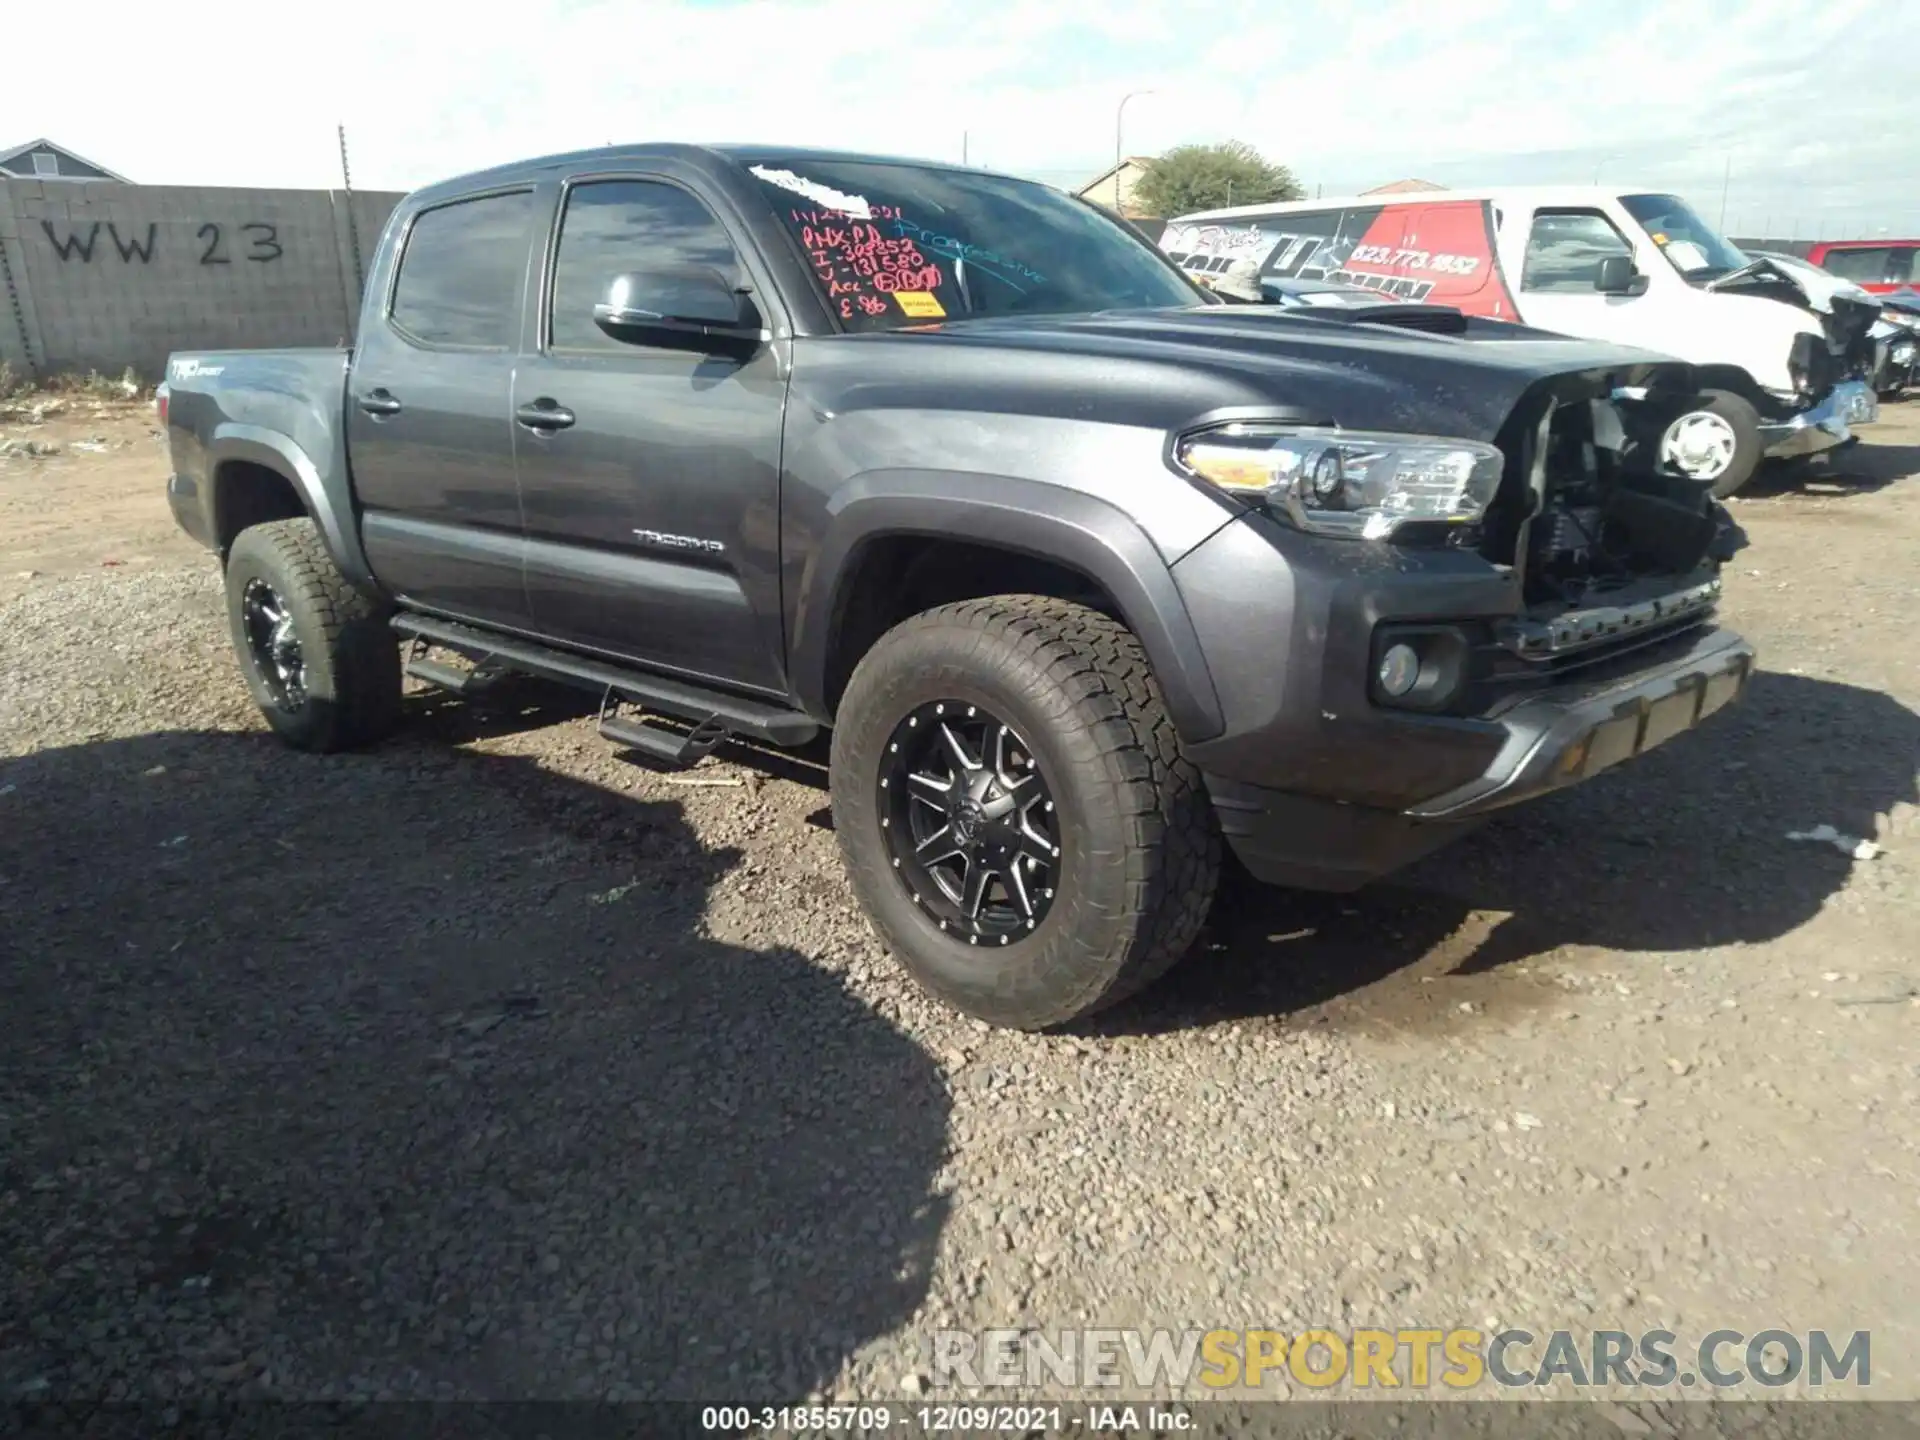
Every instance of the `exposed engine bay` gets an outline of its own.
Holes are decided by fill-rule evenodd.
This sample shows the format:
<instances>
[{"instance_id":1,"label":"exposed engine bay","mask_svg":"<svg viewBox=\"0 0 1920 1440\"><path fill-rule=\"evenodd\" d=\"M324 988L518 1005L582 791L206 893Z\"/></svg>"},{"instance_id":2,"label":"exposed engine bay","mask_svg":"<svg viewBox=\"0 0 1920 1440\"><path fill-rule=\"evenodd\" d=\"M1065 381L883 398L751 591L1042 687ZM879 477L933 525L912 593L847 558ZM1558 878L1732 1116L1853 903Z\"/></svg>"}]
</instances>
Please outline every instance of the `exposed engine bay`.
<instances>
[{"instance_id":1,"label":"exposed engine bay","mask_svg":"<svg viewBox=\"0 0 1920 1440\"><path fill-rule=\"evenodd\" d=\"M1714 570L1746 544L1745 534L1706 484L1662 469L1658 461L1660 433L1692 400L1686 386L1624 386L1583 399L1557 397L1523 408L1502 438L1512 464L1500 498L1488 513L1479 548L1488 559L1511 567L1521 584L1526 614L1505 641L1520 654L1556 654L1597 646L1630 633L1661 632L1710 613L1720 594Z\"/></svg>"}]
</instances>

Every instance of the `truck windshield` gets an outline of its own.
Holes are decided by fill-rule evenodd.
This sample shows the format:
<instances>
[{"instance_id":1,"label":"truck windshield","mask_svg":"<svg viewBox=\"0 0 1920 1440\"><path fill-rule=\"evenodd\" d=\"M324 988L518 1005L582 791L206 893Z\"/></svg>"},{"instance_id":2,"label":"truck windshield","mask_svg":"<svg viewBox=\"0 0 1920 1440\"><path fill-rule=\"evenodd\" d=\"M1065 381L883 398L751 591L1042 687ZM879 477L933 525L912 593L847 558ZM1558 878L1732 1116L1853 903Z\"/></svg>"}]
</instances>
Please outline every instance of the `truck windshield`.
<instances>
[{"instance_id":1,"label":"truck windshield","mask_svg":"<svg viewBox=\"0 0 1920 1440\"><path fill-rule=\"evenodd\" d=\"M766 159L748 166L765 196L805 254L821 294L846 329L888 329L958 318L1019 314L1082 313L1110 309L1204 304L1204 297L1161 253L1126 227L1090 206L1040 184L974 172L885 163Z\"/></svg>"},{"instance_id":2,"label":"truck windshield","mask_svg":"<svg viewBox=\"0 0 1920 1440\"><path fill-rule=\"evenodd\" d=\"M1682 198L1667 194L1622 195L1621 204L1642 226L1669 261L1689 281L1705 282L1746 266L1750 259L1702 220Z\"/></svg>"}]
</instances>

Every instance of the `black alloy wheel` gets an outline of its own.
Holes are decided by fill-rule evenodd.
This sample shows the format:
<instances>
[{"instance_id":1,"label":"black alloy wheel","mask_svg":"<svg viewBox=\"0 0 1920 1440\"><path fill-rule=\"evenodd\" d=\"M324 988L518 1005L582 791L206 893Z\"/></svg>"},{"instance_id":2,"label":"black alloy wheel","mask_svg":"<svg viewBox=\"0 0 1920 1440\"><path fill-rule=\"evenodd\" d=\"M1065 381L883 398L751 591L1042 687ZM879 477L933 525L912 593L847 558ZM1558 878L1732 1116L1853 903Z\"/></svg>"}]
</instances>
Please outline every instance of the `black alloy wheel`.
<instances>
[{"instance_id":1,"label":"black alloy wheel","mask_svg":"<svg viewBox=\"0 0 1920 1440\"><path fill-rule=\"evenodd\" d=\"M224 581L229 632L249 691L269 726L287 743L306 752L325 753L373 743L391 732L400 720L402 684L397 640L389 626L386 603L348 582L335 563L315 522L304 516L247 526L235 537L226 558Z\"/></svg>"},{"instance_id":2,"label":"black alloy wheel","mask_svg":"<svg viewBox=\"0 0 1920 1440\"><path fill-rule=\"evenodd\" d=\"M286 712L299 712L307 704L306 664L290 608L274 588L263 579L253 578L247 583L242 600L242 618L251 659L274 704Z\"/></svg>"},{"instance_id":3,"label":"black alloy wheel","mask_svg":"<svg viewBox=\"0 0 1920 1440\"><path fill-rule=\"evenodd\" d=\"M1052 907L1062 863L1053 795L1033 753L1006 722L981 707L954 699L919 705L892 732L879 784L878 806L892 865L914 901L945 931L979 945L1008 945L1037 929Z\"/></svg>"},{"instance_id":4,"label":"black alloy wheel","mask_svg":"<svg viewBox=\"0 0 1920 1440\"><path fill-rule=\"evenodd\" d=\"M876 641L857 664L835 709L830 767L834 826L855 894L895 960L928 995L987 1023L1037 1031L1073 1021L1135 993L1181 958L1199 931L1216 890L1222 839L1203 778L1184 753L1138 639L1113 618L1057 597L1009 594L951 603L904 619Z\"/></svg>"}]
</instances>

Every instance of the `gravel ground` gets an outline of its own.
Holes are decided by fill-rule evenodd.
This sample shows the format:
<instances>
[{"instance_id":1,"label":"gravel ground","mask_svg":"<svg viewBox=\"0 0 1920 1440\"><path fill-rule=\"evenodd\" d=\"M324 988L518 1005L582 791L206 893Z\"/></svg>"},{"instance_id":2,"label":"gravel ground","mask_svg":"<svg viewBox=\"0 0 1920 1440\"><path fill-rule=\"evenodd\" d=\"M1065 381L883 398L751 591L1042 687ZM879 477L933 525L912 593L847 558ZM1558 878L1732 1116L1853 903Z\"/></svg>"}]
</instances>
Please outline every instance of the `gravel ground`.
<instances>
[{"instance_id":1,"label":"gravel ground","mask_svg":"<svg viewBox=\"0 0 1920 1440\"><path fill-rule=\"evenodd\" d=\"M814 767L725 757L671 778L615 761L576 697L525 683L472 703L415 695L404 735L368 755L312 759L273 743L248 704L225 641L216 574L164 516L161 450L138 414L107 418L108 450L0 463L0 1009L0 1393L42 1397L677 1396L716 1401L915 1395L929 1383L927 1333L938 1326L1471 1326L1872 1331L1874 1395L1920 1398L1920 1161L1911 1117L1920 1094L1920 853L1914 549L1920 526L1920 404L1812 481L1779 482L1736 507L1755 543L1732 567L1728 619L1759 642L1766 671L1740 708L1642 762L1528 809L1358 897L1234 890L1200 951L1161 986L1073 1035L995 1033L922 1001L874 943L842 883ZM1785 837L1823 822L1886 847L1871 861Z\"/></svg>"}]
</instances>

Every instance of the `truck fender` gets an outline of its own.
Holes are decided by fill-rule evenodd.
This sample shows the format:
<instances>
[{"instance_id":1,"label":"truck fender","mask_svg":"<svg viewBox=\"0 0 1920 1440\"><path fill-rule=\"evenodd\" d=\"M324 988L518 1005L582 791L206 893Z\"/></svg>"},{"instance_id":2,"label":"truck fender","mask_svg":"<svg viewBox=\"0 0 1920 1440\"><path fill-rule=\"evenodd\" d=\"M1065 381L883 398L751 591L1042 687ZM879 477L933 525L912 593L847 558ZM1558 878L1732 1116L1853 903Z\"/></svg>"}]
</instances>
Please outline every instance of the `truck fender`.
<instances>
[{"instance_id":1,"label":"truck fender","mask_svg":"<svg viewBox=\"0 0 1920 1440\"><path fill-rule=\"evenodd\" d=\"M329 554L349 582L369 590L376 586L362 550L352 514L341 514L312 458L288 436L266 428L227 421L214 427L207 446L208 472L214 479L209 509L216 536L224 529L221 507L224 502L218 479L220 465L232 461L249 462L274 472L290 482L306 511L318 527Z\"/></svg>"},{"instance_id":2,"label":"truck fender","mask_svg":"<svg viewBox=\"0 0 1920 1440\"><path fill-rule=\"evenodd\" d=\"M790 672L799 697L809 712L825 716L830 634L844 586L850 583L861 547L874 539L911 535L952 539L997 547L1066 565L1096 582L1114 602L1120 618L1141 641L1179 734L1194 743L1221 734L1226 722L1197 634L1167 562L1145 533L1122 510L1096 497L1045 482L991 474L902 469L864 472L835 492L827 503L824 532L803 568L790 631Z\"/></svg>"}]
</instances>

